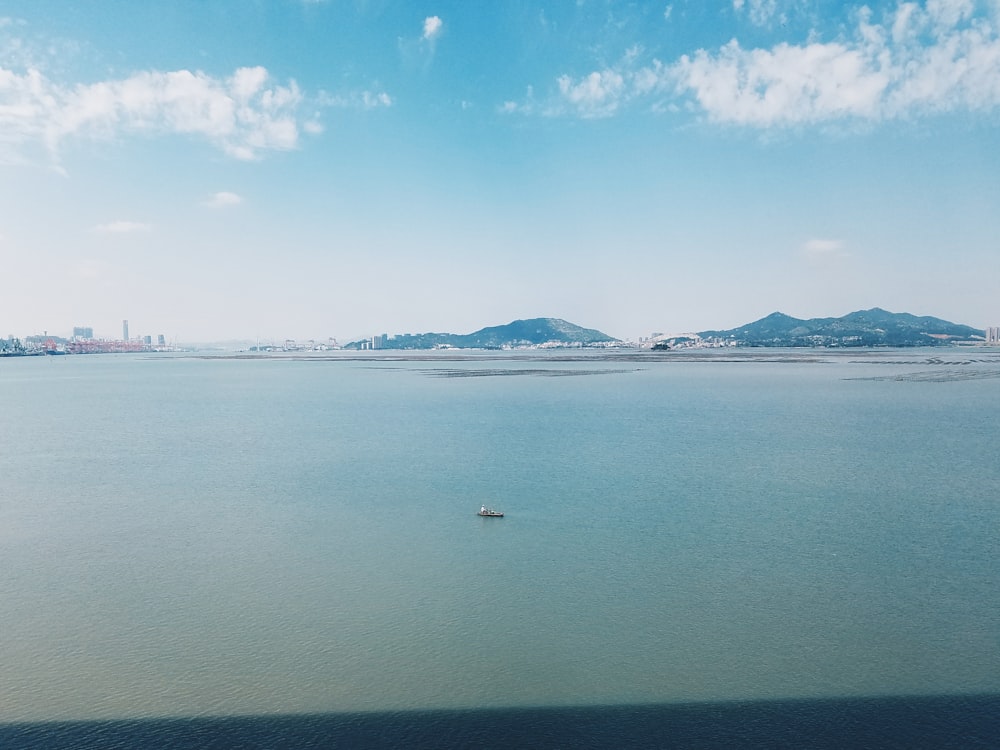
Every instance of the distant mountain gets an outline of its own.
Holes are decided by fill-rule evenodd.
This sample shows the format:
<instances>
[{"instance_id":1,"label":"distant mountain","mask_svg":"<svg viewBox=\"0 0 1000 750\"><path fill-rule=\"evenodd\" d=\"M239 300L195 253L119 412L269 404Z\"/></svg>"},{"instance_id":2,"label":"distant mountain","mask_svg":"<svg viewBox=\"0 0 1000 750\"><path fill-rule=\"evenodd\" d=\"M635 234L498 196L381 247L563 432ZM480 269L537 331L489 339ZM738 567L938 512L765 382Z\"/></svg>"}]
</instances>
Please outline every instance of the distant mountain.
<instances>
[{"instance_id":1,"label":"distant mountain","mask_svg":"<svg viewBox=\"0 0 1000 750\"><path fill-rule=\"evenodd\" d=\"M578 326L561 319L549 318L536 318L525 320L517 320L505 325L484 328L469 334L431 333L399 335L380 340L377 348L413 350L417 349L456 348L502 349L544 346L593 346L611 344L618 340L599 331ZM367 348L367 340L348 343L344 348L353 349Z\"/></svg>"},{"instance_id":2,"label":"distant mountain","mask_svg":"<svg viewBox=\"0 0 1000 750\"><path fill-rule=\"evenodd\" d=\"M854 312L839 318L817 318L802 320L777 312L759 320L735 329L716 331L704 331L697 334L703 339L721 339L745 346L803 347L808 346L847 347L872 346L927 346L984 339L984 331L929 316L918 317L907 313L894 313L878 308Z\"/></svg>"}]
</instances>

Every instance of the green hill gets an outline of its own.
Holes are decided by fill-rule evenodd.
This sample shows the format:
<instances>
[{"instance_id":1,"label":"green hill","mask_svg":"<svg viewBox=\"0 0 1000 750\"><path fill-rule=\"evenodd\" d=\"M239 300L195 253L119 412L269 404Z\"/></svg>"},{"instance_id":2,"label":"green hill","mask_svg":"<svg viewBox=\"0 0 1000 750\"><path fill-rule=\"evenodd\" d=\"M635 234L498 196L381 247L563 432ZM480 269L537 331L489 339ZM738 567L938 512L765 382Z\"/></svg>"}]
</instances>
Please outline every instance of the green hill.
<instances>
[{"instance_id":1,"label":"green hill","mask_svg":"<svg viewBox=\"0 0 1000 750\"><path fill-rule=\"evenodd\" d=\"M698 332L701 338L727 340L742 346L802 347L807 346L846 347L881 346L931 346L963 341L983 340L985 331L928 316L917 317L908 313L894 313L878 308L854 312L838 318L817 318L802 320L777 312L752 323L734 329Z\"/></svg>"},{"instance_id":2,"label":"green hill","mask_svg":"<svg viewBox=\"0 0 1000 750\"><path fill-rule=\"evenodd\" d=\"M536 318L514 321L505 325L484 328L468 334L434 333L404 334L391 337L385 340L380 348L409 350L442 348L481 349L503 349L532 347L544 345L574 347L605 345L617 342L615 338L593 329L584 328L561 319L549 318ZM356 341L345 345L349 349L360 349L365 347L366 341Z\"/></svg>"}]
</instances>

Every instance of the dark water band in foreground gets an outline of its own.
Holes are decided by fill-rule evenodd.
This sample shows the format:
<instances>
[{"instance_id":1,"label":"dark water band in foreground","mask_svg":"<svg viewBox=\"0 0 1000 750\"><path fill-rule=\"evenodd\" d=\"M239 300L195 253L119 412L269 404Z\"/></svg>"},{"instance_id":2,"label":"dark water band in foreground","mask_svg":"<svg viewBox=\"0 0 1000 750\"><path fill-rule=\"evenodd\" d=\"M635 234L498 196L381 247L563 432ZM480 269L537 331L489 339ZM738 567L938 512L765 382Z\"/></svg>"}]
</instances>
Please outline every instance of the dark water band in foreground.
<instances>
[{"instance_id":1,"label":"dark water band in foreground","mask_svg":"<svg viewBox=\"0 0 1000 750\"><path fill-rule=\"evenodd\" d=\"M164 750L215 748L669 748L996 748L1000 739L1000 695L928 696L624 706L324 714L318 715L25 723L0 725L0 747L21 750L160 748Z\"/></svg>"}]
</instances>

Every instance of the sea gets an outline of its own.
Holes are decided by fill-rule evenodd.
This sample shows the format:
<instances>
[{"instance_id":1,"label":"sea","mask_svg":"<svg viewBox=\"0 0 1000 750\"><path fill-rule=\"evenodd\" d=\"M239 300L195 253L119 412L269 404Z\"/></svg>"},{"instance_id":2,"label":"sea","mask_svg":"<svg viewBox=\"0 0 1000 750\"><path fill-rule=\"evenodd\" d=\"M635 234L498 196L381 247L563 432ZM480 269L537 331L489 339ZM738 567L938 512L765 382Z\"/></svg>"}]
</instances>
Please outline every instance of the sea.
<instances>
[{"instance_id":1,"label":"sea","mask_svg":"<svg viewBox=\"0 0 1000 750\"><path fill-rule=\"evenodd\" d=\"M448 352L200 353L0 358L0 748L192 747L1000 747L1000 349L964 347L934 349ZM483 504L505 512L503 519L477 516Z\"/></svg>"}]
</instances>

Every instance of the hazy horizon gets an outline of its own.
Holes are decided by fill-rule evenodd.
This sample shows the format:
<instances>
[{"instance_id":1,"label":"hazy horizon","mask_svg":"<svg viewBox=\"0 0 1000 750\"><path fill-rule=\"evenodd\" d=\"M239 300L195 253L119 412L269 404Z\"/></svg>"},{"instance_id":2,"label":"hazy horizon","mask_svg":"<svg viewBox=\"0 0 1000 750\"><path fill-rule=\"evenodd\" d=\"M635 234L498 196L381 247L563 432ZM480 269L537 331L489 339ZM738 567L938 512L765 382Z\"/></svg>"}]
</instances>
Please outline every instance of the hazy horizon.
<instances>
[{"instance_id":1,"label":"hazy horizon","mask_svg":"<svg viewBox=\"0 0 1000 750\"><path fill-rule=\"evenodd\" d=\"M1000 282L993 270L1000 227L1000 5L974 0L839 5L785 0L734 0L719 3L515 2L484 6L465 3L341 3L323 0L87 5L43 0L11 0L0 13L0 270L0 335L69 334L76 325L114 339L127 318L132 332L176 341L354 339L381 333L469 332L519 319L554 316L626 340L663 332L730 329L780 311L798 318L836 317L875 306L982 328L1000 323Z\"/></svg>"},{"instance_id":2,"label":"hazy horizon","mask_svg":"<svg viewBox=\"0 0 1000 750\"><path fill-rule=\"evenodd\" d=\"M300 345L307 341L313 341L317 344L324 344L333 339L339 346L369 339L370 335L361 334L356 336L346 337L331 336L325 337L307 337L300 339L293 337L262 338L235 335L199 340L192 339L182 340L166 338L165 344L173 345L254 344L276 346L290 340ZM522 318L483 327L474 331L464 331L443 329L439 331L423 331L403 330L372 335L386 335L391 339L399 336L422 335L471 335L490 328L500 328L533 318ZM642 337L696 334L712 330L701 328L688 331L652 331ZM130 331L129 338L133 340L149 335L155 345L158 334ZM95 330L93 338L108 341L120 340L121 336L102 336ZM45 331L41 334L59 338L73 338L56 332ZM561 320L577 326L573 321L548 316L536 318L540 320ZM640 337L631 338L611 337L623 342L638 342ZM834 318L840 318L852 313L865 311L852 311L842 316L828 316ZM892 313L907 314L907 311L886 311ZM944 321L952 324L966 325L956 321ZM783 314L780 310L766 316ZM758 321L746 321L745 325L755 323ZM607 333L599 328L593 329L601 333ZM28 336L36 336L39 334L28 334ZM916 316L920 317L937 317L935 316Z\"/></svg>"}]
</instances>

